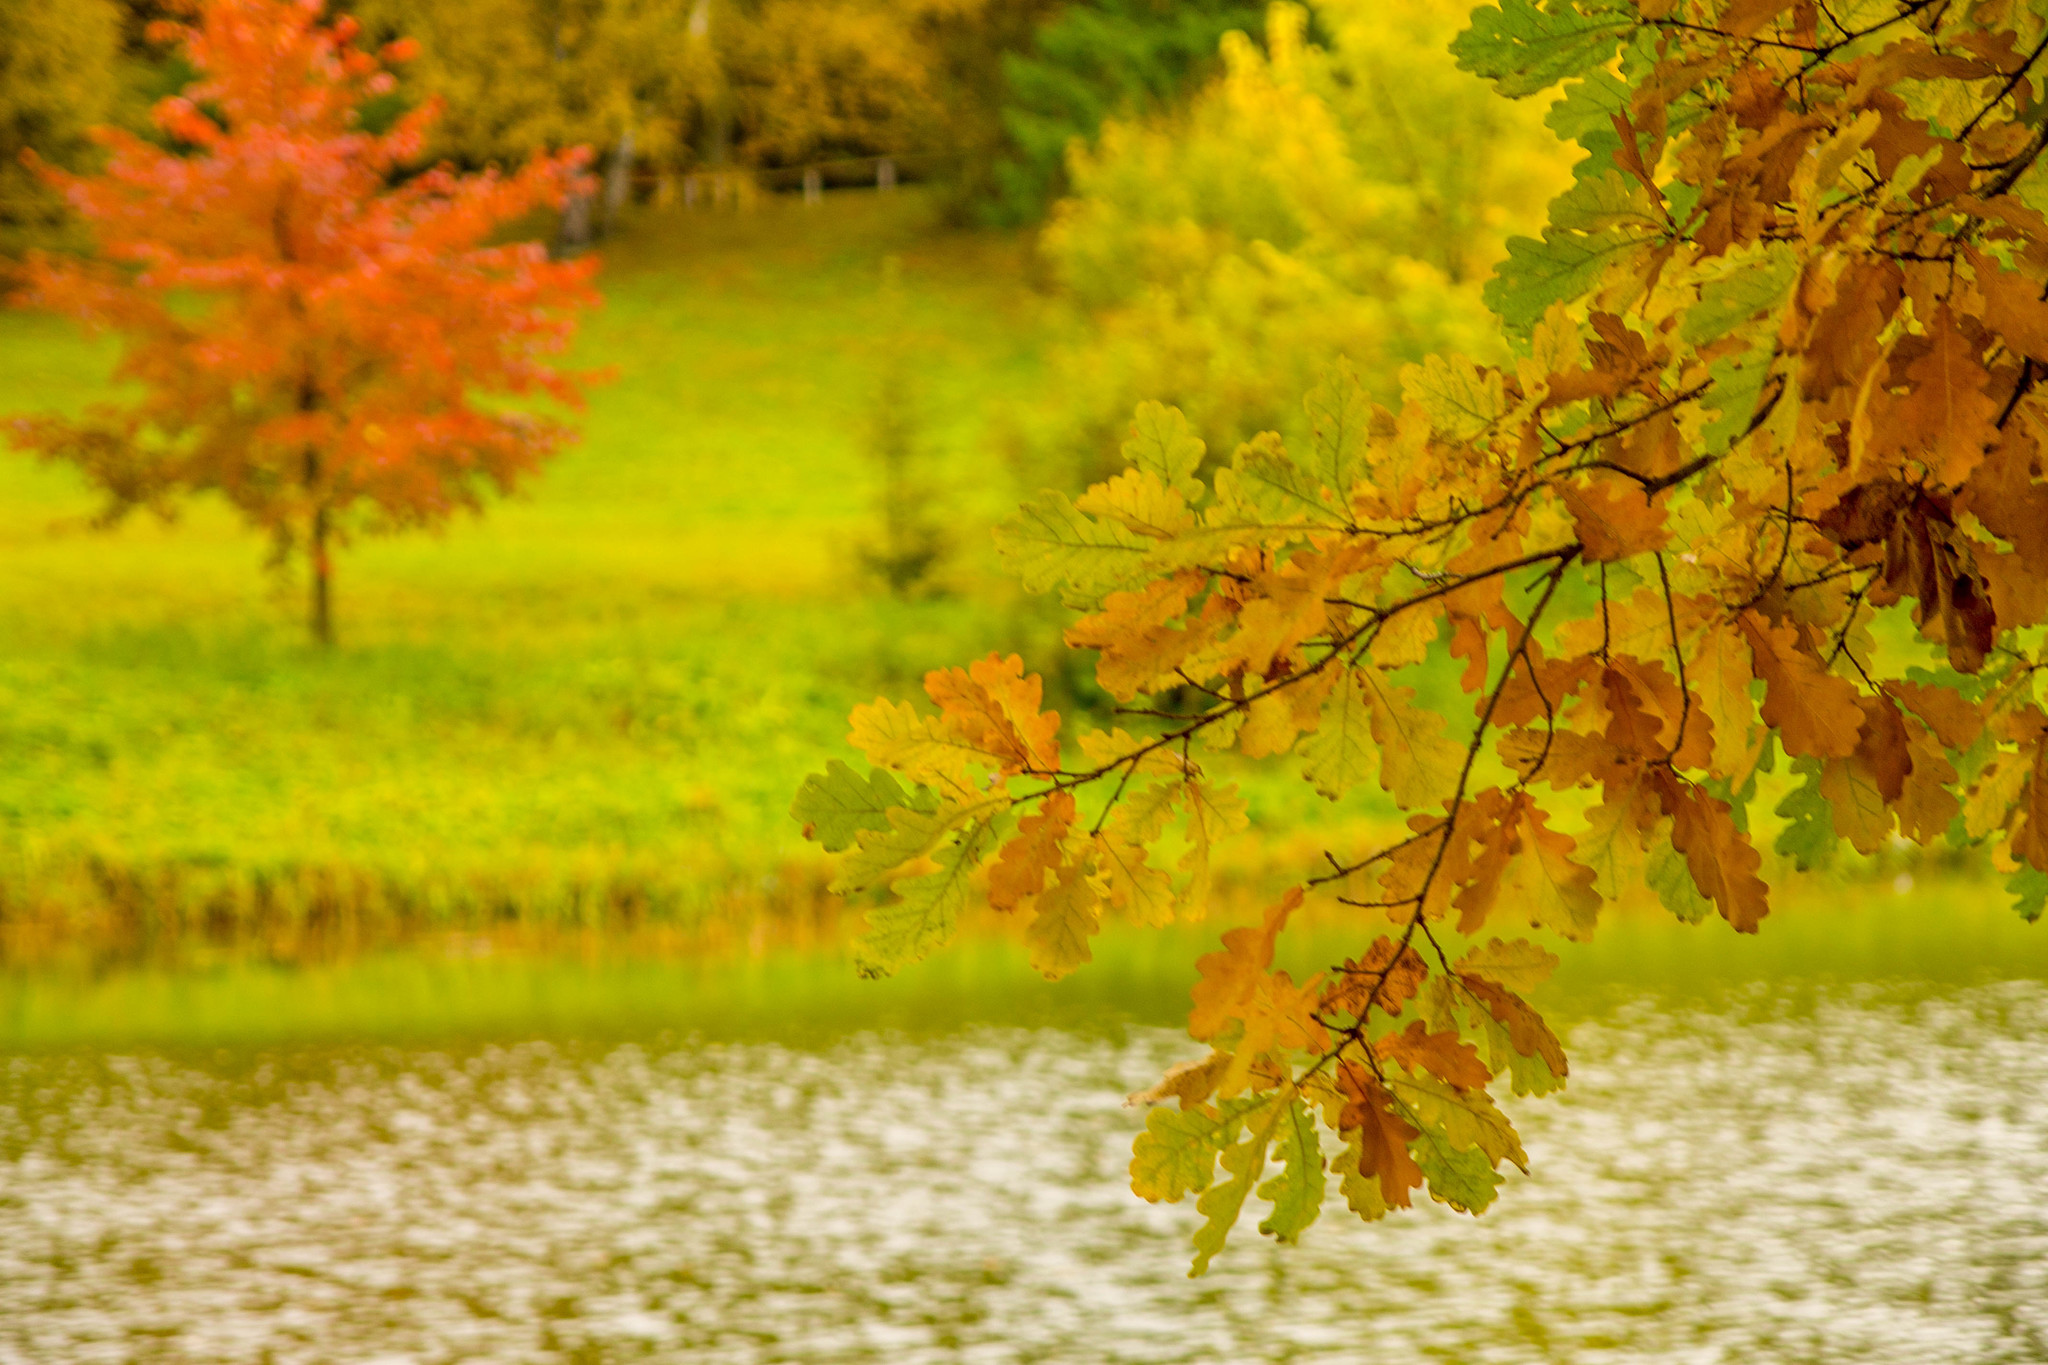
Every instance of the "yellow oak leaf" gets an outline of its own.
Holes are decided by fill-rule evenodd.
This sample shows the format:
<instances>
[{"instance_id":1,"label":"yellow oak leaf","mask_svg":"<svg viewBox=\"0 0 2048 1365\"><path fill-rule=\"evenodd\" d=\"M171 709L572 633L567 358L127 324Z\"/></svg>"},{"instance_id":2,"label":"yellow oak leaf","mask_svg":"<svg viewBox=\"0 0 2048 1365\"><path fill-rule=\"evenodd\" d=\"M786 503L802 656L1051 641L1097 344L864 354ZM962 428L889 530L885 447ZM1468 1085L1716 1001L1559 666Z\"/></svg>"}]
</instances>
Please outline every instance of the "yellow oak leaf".
<instances>
[{"instance_id":1,"label":"yellow oak leaf","mask_svg":"<svg viewBox=\"0 0 2048 1365\"><path fill-rule=\"evenodd\" d=\"M1438 638L1440 616L1426 607L1418 607L1397 613L1387 620L1373 637L1368 653L1372 663L1385 671L1422 662L1427 656L1428 646Z\"/></svg>"},{"instance_id":2,"label":"yellow oak leaf","mask_svg":"<svg viewBox=\"0 0 2048 1365\"><path fill-rule=\"evenodd\" d=\"M1074 502L1077 509L1086 515L1109 519L1142 536L1166 541L1194 524L1195 518L1181 493L1163 484L1158 476L1150 470L1131 469L1092 487Z\"/></svg>"},{"instance_id":3,"label":"yellow oak leaf","mask_svg":"<svg viewBox=\"0 0 2048 1365\"><path fill-rule=\"evenodd\" d=\"M1153 741L1136 739L1120 727L1105 731L1090 731L1077 737L1077 742L1090 769L1107 770L1126 763L1141 750L1147 751L1135 761L1134 775L1180 775L1184 770L1180 756L1173 747L1156 745Z\"/></svg>"},{"instance_id":4,"label":"yellow oak leaf","mask_svg":"<svg viewBox=\"0 0 2048 1365\"><path fill-rule=\"evenodd\" d=\"M1892 828L1892 813L1871 774L1851 759L1832 759L1822 765L1818 789L1831 805L1833 829L1838 836L1848 839L1858 852L1869 855L1882 848Z\"/></svg>"},{"instance_id":5,"label":"yellow oak leaf","mask_svg":"<svg viewBox=\"0 0 2048 1365\"><path fill-rule=\"evenodd\" d=\"M878 766L894 770L917 781L938 783L958 789L971 787L970 773L976 765L993 766L992 757L945 726L939 718L920 715L913 705L879 698L873 703L855 708L850 717L849 742Z\"/></svg>"},{"instance_id":6,"label":"yellow oak leaf","mask_svg":"<svg viewBox=\"0 0 2048 1365\"><path fill-rule=\"evenodd\" d=\"M1146 850L1108 829L1096 836L1096 876L1101 893L1111 906L1145 927L1163 927L1175 920L1175 897L1170 876L1163 870L1148 865Z\"/></svg>"},{"instance_id":7,"label":"yellow oak leaf","mask_svg":"<svg viewBox=\"0 0 2048 1365\"><path fill-rule=\"evenodd\" d=\"M2002 752L1993 756L1981 771L1963 803L1963 815L1966 831L1972 839L1980 839L2005 826L2014 808L2020 800L2031 772L2030 757L2023 753Z\"/></svg>"},{"instance_id":8,"label":"yellow oak leaf","mask_svg":"<svg viewBox=\"0 0 2048 1365\"><path fill-rule=\"evenodd\" d=\"M1514 831L1518 847L1499 878L1498 901L1511 913L1526 914L1532 925L1549 928L1571 939L1587 939L1593 931L1601 903L1593 870L1571 858L1577 844L1568 834L1548 829L1545 814L1526 798L1520 802L1520 823Z\"/></svg>"},{"instance_id":9,"label":"yellow oak leaf","mask_svg":"<svg viewBox=\"0 0 2048 1365\"><path fill-rule=\"evenodd\" d=\"M1231 1059L1231 1053L1213 1050L1203 1058L1177 1063L1170 1067L1154 1085L1130 1094L1125 1101L1127 1107L1158 1105L1170 1099L1177 1100L1182 1111L1194 1109L1208 1099Z\"/></svg>"},{"instance_id":10,"label":"yellow oak leaf","mask_svg":"<svg viewBox=\"0 0 2048 1365\"><path fill-rule=\"evenodd\" d=\"M1315 733L1301 744L1305 776L1322 795L1334 801L1374 775L1379 756L1371 735L1371 712L1361 679L1352 670L1344 670L1326 699Z\"/></svg>"},{"instance_id":11,"label":"yellow oak leaf","mask_svg":"<svg viewBox=\"0 0 2048 1365\"><path fill-rule=\"evenodd\" d=\"M1751 649L1732 626L1719 622L1698 634L1687 664L1687 681L1713 728L1712 769L1722 776L1733 776L1747 764L1757 713L1751 689L1754 678Z\"/></svg>"},{"instance_id":12,"label":"yellow oak leaf","mask_svg":"<svg viewBox=\"0 0 2048 1365\"><path fill-rule=\"evenodd\" d=\"M1024 933L1032 966L1050 979L1057 979L1093 959L1089 941L1100 929L1100 903L1086 867L1068 862L1057 870L1055 884L1037 897L1037 913Z\"/></svg>"},{"instance_id":13,"label":"yellow oak leaf","mask_svg":"<svg viewBox=\"0 0 2048 1365\"><path fill-rule=\"evenodd\" d=\"M1246 804L1233 786L1219 788L1191 780L1180 787L1188 814L1185 827L1188 847L1177 866L1189 879L1181 899L1183 917L1197 921L1206 915L1211 882L1211 852L1215 842L1245 828L1248 822Z\"/></svg>"},{"instance_id":14,"label":"yellow oak leaf","mask_svg":"<svg viewBox=\"0 0 2048 1365\"><path fill-rule=\"evenodd\" d=\"M1473 948L1456 963L1454 969L1459 975L1484 977L1512 991L1525 994L1546 982L1559 964L1557 956L1526 940L1507 942L1494 938L1484 945Z\"/></svg>"},{"instance_id":15,"label":"yellow oak leaf","mask_svg":"<svg viewBox=\"0 0 2048 1365\"><path fill-rule=\"evenodd\" d=\"M1380 783L1402 808L1414 810L1436 805L1450 797L1466 758L1466 746L1450 737L1447 723L1441 715L1414 705L1414 689L1388 684L1370 672L1362 670L1359 675L1370 714L1369 728L1380 753Z\"/></svg>"},{"instance_id":16,"label":"yellow oak leaf","mask_svg":"<svg viewBox=\"0 0 2048 1365\"><path fill-rule=\"evenodd\" d=\"M1299 731L1291 698L1286 691L1258 696L1248 708L1245 721L1238 735L1238 747L1247 758L1263 758L1285 753L1293 748Z\"/></svg>"},{"instance_id":17,"label":"yellow oak leaf","mask_svg":"<svg viewBox=\"0 0 2048 1365\"><path fill-rule=\"evenodd\" d=\"M1065 642L1072 648L1098 650L1097 679L1102 688L1120 701L1130 702L1138 694L1174 680L1174 672L1206 638L1207 631L1174 624L1186 615L1191 592L1197 585L1182 575L1153 581L1138 591L1109 593L1103 600L1102 610L1079 621L1065 632Z\"/></svg>"}]
</instances>

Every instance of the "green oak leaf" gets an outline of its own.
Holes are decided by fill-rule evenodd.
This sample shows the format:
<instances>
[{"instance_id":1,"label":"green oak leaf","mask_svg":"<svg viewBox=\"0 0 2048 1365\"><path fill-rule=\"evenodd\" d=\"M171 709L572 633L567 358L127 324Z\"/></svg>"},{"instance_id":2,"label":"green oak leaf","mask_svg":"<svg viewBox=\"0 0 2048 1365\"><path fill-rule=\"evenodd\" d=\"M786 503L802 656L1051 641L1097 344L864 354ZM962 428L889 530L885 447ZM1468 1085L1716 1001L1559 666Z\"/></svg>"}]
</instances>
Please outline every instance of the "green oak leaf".
<instances>
[{"instance_id":1,"label":"green oak leaf","mask_svg":"<svg viewBox=\"0 0 2048 1365\"><path fill-rule=\"evenodd\" d=\"M2014 898L2014 908L2027 923L2037 922L2048 908L2048 873L2031 866L2024 866L2007 882L2007 889Z\"/></svg>"},{"instance_id":2,"label":"green oak leaf","mask_svg":"<svg viewBox=\"0 0 2048 1365\"><path fill-rule=\"evenodd\" d=\"M1136 408L1131 435L1120 448L1125 460L1135 468L1155 474L1163 484L1180 492L1191 504L1202 494L1203 486L1194 476L1207 450L1180 409L1149 400Z\"/></svg>"},{"instance_id":3,"label":"green oak leaf","mask_svg":"<svg viewBox=\"0 0 2048 1365\"><path fill-rule=\"evenodd\" d=\"M1650 849L1646 861L1646 882L1667 910L1682 922L1690 924L1700 923L1714 912L1714 902L1699 891L1685 856L1667 841L1661 841Z\"/></svg>"},{"instance_id":4,"label":"green oak leaf","mask_svg":"<svg viewBox=\"0 0 2048 1365\"><path fill-rule=\"evenodd\" d=\"M1426 1129L1410 1146L1416 1161L1422 1171L1431 1197L1458 1211L1478 1215L1494 1201L1504 1178L1477 1147L1458 1148L1443 1133Z\"/></svg>"},{"instance_id":5,"label":"green oak leaf","mask_svg":"<svg viewBox=\"0 0 2048 1365\"><path fill-rule=\"evenodd\" d=\"M1526 336L1552 304L1580 298L1598 283L1608 264L1637 247L1641 240L1636 234L1616 229L1590 235L1546 229L1542 240L1516 236L1507 242L1507 258L1499 264L1483 291L1483 300L1515 334Z\"/></svg>"},{"instance_id":6,"label":"green oak leaf","mask_svg":"<svg viewBox=\"0 0 2048 1365\"><path fill-rule=\"evenodd\" d=\"M1205 1220L1192 1236L1196 1252L1189 1275L1193 1279L1205 1274L1214 1256L1219 1254L1249 1195L1257 1185L1282 1107L1269 1102L1263 1112L1250 1115L1244 1140L1228 1142L1221 1150L1221 1163L1229 1178L1209 1186L1197 1200L1197 1209Z\"/></svg>"},{"instance_id":7,"label":"green oak leaf","mask_svg":"<svg viewBox=\"0 0 2048 1365\"><path fill-rule=\"evenodd\" d=\"M1484 6L1472 12L1471 25L1450 46L1462 69L1493 80L1499 93L1513 99L1535 94L1564 80L1593 72L1613 58L1623 38L1637 24L1636 8L1625 0L1551 0L1541 5L1532 0L1501 0L1499 7Z\"/></svg>"},{"instance_id":8,"label":"green oak leaf","mask_svg":"<svg viewBox=\"0 0 2048 1365\"><path fill-rule=\"evenodd\" d=\"M1215 1163L1234 1125L1204 1105L1188 1111L1163 1106L1150 1109L1144 1130L1134 1141L1130 1171L1132 1191L1151 1202L1179 1202L1186 1194L1206 1189L1213 1180Z\"/></svg>"},{"instance_id":9,"label":"green oak leaf","mask_svg":"<svg viewBox=\"0 0 2048 1365\"><path fill-rule=\"evenodd\" d=\"M867 914L868 932L855 944L855 966L861 976L872 978L889 975L905 964L922 959L951 939L960 914L975 893L970 877L998 844L1008 817L1001 813L974 820L931 854L939 869L930 874L895 882L896 900L872 907Z\"/></svg>"},{"instance_id":10,"label":"green oak leaf","mask_svg":"<svg viewBox=\"0 0 2048 1365\"><path fill-rule=\"evenodd\" d=\"M1680 325L1681 337L1690 344L1701 345L1721 338L1759 314L1781 308L1797 276L1799 265L1795 252L1784 243L1769 243L1752 257L1733 263L1725 277L1702 284L1698 303L1688 309Z\"/></svg>"},{"instance_id":11,"label":"green oak leaf","mask_svg":"<svg viewBox=\"0 0 2048 1365\"><path fill-rule=\"evenodd\" d=\"M1788 821L1773 845L1777 853L1792 859L1796 868L1803 872L1826 864L1832 857L1838 845L1832 806L1820 789L1820 766L1812 759L1801 759L1794 763L1794 771L1803 774L1802 784L1790 792L1776 807L1776 814Z\"/></svg>"},{"instance_id":12,"label":"green oak leaf","mask_svg":"<svg viewBox=\"0 0 2048 1365\"><path fill-rule=\"evenodd\" d=\"M1065 494L1049 490L1021 506L1017 516L994 531L997 552L1030 592L1058 589L1071 605L1091 605L1110 592L1138 587L1150 576L1144 562L1155 543L1115 522L1093 518L1079 511Z\"/></svg>"},{"instance_id":13,"label":"green oak leaf","mask_svg":"<svg viewBox=\"0 0 2048 1365\"><path fill-rule=\"evenodd\" d=\"M887 830L890 826L887 812L894 807L927 812L937 810L937 797L921 785L910 795L889 771L876 768L865 780L843 761L831 760L824 773L807 775L794 800L789 814L806 827L806 837L817 840L828 852L840 852L854 845L862 830Z\"/></svg>"},{"instance_id":14,"label":"green oak leaf","mask_svg":"<svg viewBox=\"0 0 2048 1365\"><path fill-rule=\"evenodd\" d=\"M1318 1218L1327 1188L1326 1174L1315 1115L1298 1097L1291 1101L1277 1123L1272 1142L1272 1154L1281 1164L1280 1172L1259 1186L1256 1194L1273 1205L1272 1214L1260 1224L1259 1231L1283 1242L1294 1242Z\"/></svg>"}]
</instances>

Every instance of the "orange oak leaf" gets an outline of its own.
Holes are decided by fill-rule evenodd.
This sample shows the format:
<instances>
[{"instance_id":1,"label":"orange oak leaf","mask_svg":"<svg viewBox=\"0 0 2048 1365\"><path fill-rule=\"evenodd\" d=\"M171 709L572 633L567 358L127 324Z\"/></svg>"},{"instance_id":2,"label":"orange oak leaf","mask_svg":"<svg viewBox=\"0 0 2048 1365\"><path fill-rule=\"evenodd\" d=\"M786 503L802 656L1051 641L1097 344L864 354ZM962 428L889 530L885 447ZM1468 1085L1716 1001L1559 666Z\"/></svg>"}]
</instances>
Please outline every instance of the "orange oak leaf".
<instances>
[{"instance_id":1,"label":"orange oak leaf","mask_svg":"<svg viewBox=\"0 0 2048 1365\"><path fill-rule=\"evenodd\" d=\"M1449 645L1450 654L1467 662L1460 678L1460 688L1467 693L1478 693L1484 686L1489 672L1487 638L1483 623L1469 615L1460 612L1452 614L1452 635Z\"/></svg>"},{"instance_id":2,"label":"orange oak leaf","mask_svg":"<svg viewBox=\"0 0 2048 1365\"><path fill-rule=\"evenodd\" d=\"M1407 1147L1420 1133L1395 1112L1393 1098L1375 1076L1363 1066L1347 1061L1338 1067L1337 1084L1346 1101L1339 1118L1339 1131L1356 1132L1360 1155L1359 1174L1367 1179L1378 1178L1382 1198L1389 1207L1410 1208L1409 1191L1423 1185L1423 1173Z\"/></svg>"},{"instance_id":3,"label":"orange oak leaf","mask_svg":"<svg viewBox=\"0 0 2048 1365\"><path fill-rule=\"evenodd\" d=\"M1945 835L1962 806L1956 793L1960 778L1944 750L1941 741L1917 720L1908 726L1910 765L1896 810L1901 832L1924 846Z\"/></svg>"},{"instance_id":4,"label":"orange oak leaf","mask_svg":"<svg viewBox=\"0 0 2048 1365\"><path fill-rule=\"evenodd\" d=\"M2042 871L2048 871L2048 742L2036 740L2026 796L2019 806L2019 816L2011 834L2010 847L2012 854Z\"/></svg>"},{"instance_id":5,"label":"orange oak leaf","mask_svg":"<svg viewBox=\"0 0 2048 1365\"><path fill-rule=\"evenodd\" d=\"M1890 682L1885 689L1931 729L1945 747L1959 751L1971 748L1983 730L1984 720L1980 707L1953 691L1915 682Z\"/></svg>"},{"instance_id":6,"label":"orange oak leaf","mask_svg":"<svg viewBox=\"0 0 2048 1365\"><path fill-rule=\"evenodd\" d=\"M1458 978L1459 987L1480 1003L1508 1033L1510 1044L1521 1055L1541 1059L1556 1076L1563 1077L1568 1074L1568 1063L1560 1041L1540 1014L1516 993L1483 976L1463 972Z\"/></svg>"},{"instance_id":7,"label":"orange oak leaf","mask_svg":"<svg viewBox=\"0 0 2048 1365\"><path fill-rule=\"evenodd\" d=\"M1414 996L1428 973L1425 962L1413 947L1402 945L1392 938L1380 936L1361 959L1348 959L1323 994L1321 1007L1361 1017L1371 1007L1396 1016Z\"/></svg>"},{"instance_id":8,"label":"orange oak leaf","mask_svg":"<svg viewBox=\"0 0 2048 1365\"><path fill-rule=\"evenodd\" d=\"M1200 576L1191 573L1153 581L1139 591L1113 592L1103 599L1103 610L1078 622L1064 634L1070 648L1098 650L1097 679L1105 691L1124 703L1172 676L1174 670L1206 639L1206 630L1173 624L1186 615L1192 593L1200 586Z\"/></svg>"},{"instance_id":9,"label":"orange oak leaf","mask_svg":"<svg viewBox=\"0 0 2048 1365\"><path fill-rule=\"evenodd\" d=\"M1751 647L1757 675L1765 681L1766 691L1761 713L1765 722L1777 730L1786 752L1811 757L1848 757L1858 746L1863 716L1855 686L1824 671L1821 662L1801 647L1795 627L1772 623L1752 611L1741 614L1738 622Z\"/></svg>"},{"instance_id":10,"label":"orange oak leaf","mask_svg":"<svg viewBox=\"0 0 2048 1365\"><path fill-rule=\"evenodd\" d=\"M1026 772L1053 773L1060 769L1059 714L1041 711L1042 681L1037 675L1025 676L1021 657L992 654L964 670L957 668L933 671L925 677L926 692L940 707L945 727L969 745L997 760L1004 775Z\"/></svg>"},{"instance_id":11,"label":"orange oak leaf","mask_svg":"<svg viewBox=\"0 0 2048 1365\"><path fill-rule=\"evenodd\" d=\"M1046 798L1038 812L1019 821L1018 833L1003 846L989 872L988 897L991 907L1004 912L1011 912L1027 904L1044 889L1046 877L1062 862L1062 844L1077 817L1077 806L1071 794L1062 790Z\"/></svg>"},{"instance_id":12,"label":"orange oak leaf","mask_svg":"<svg viewBox=\"0 0 2048 1365\"><path fill-rule=\"evenodd\" d=\"M1389 1033L1375 1043L1374 1052L1382 1058L1397 1061L1414 1072L1431 1074L1460 1089L1485 1089L1492 1075L1480 1058L1477 1049L1462 1039L1455 1030L1431 1032L1422 1020L1414 1020L1400 1033Z\"/></svg>"},{"instance_id":13,"label":"orange oak leaf","mask_svg":"<svg viewBox=\"0 0 2048 1365\"><path fill-rule=\"evenodd\" d=\"M1897 452L1924 465L1939 483L1953 486L1962 483L1983 459L1987 447L1996 444L1998 434L1993 424L2000 404L1987 390L1988 377L1978 361L1975 346L1959 331L1953 312L1943 304L1930 321L1926 352L1905 367L1905 379L1913 387L1909 399L1893 403L1872 453Z\"/></svg>"},{"instance_id":14,"label":"orange oak leaf","mask_svg":"<svg viewBox=\"0 0 2048 1365\"><path fill-rule=\"evenodd\" d=\"M1197 960L1198 979L1192 989L1194 1006L1189 1023L1190 1034L1199 1039L1213 1038L1234 1020L1243 1020L1252 1002L1266 984L1277 938L1294 910L1303 902L1303 891L1297 886L1266 912L1261 926L1241 926L1222 934L1223 950L1206 954Z\"/></svg>"},{"instance_id":15,"label":"orange oak leaf","mask_svg":"<svg viewBox=\"0 0 2048 1365\"><path fill-rule=\"evenodd\" d=\"M1671 539L1662 508L1636 485L1620 479L1606 479L1583 487L1566 483L1557 491L1572 518L1573 526L1587 560L1594 562L1616 561L1665 548Z\"/></svg>"},{"instance_id":16,"label":"orange oak leaf","mask_svg":"<svg viewBox=\"0 0 2048 1365\"><path fill-rule=\"evenodd\" d=\"M1698 891L1713 901L1721 914L1738 932L1755 932L1768 912L1768 887L1755 875L1762 858L1748 838L1734 824L1729 805L1667 772L1658 774L1661 805L1673 821L1672 844L1684 857Z\"/></svg>"}]
</instances>

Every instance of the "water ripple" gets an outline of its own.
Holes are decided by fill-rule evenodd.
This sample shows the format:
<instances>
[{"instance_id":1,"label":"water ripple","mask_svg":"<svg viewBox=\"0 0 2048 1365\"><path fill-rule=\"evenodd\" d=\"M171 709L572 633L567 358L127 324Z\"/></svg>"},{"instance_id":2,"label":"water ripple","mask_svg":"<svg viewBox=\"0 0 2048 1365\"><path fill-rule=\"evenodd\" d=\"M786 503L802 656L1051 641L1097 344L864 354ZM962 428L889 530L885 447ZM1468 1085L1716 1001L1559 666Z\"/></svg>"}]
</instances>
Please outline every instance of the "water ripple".
<instances>
[{"instance_id":1,"label":"water ripple","mask_svg":"<svg viewBox=\"0 0 2048 1365\"><path fill-rule=\"evenodd\" d=\"M1537 1170L1478 1223L1435 1207L1368 1229L1334 1206L1300 1249L1275 1249L1244 1230L1211 1278L1184 1279L1193 1209L1142 1205L1122 1188L1135 1119L1118 1098L1191 1048L1163 1031L1106 1038L990 1028L939 1040L866 1035L818 1052L768 1045L296 1050L201 1067L157 1057L0 1058L0 1362L404 1362L684 1359L704 1362L1353 1361L1388 1350L1463 1362L2038 1362L2048 1355L2048 992L2034 982L1935 993L1843 988L1797 1010L1757 996L1682 1015L1642 1002L1573 1029L1574 1082L1564 1098L1517 1107Z\"/></svg>"}]
</instances>

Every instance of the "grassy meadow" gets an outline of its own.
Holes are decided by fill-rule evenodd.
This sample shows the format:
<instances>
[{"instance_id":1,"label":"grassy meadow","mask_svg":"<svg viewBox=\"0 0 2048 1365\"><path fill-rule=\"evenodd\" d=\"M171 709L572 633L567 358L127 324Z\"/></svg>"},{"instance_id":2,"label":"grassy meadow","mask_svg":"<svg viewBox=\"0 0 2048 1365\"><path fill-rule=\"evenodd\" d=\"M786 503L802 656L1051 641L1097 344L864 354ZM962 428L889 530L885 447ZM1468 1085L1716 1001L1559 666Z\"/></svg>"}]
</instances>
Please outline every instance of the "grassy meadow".
<instances>
[{"instance_id":1,"label":"grassy meadow","mask_svg":"<svg viewBox=\"0 0 2048 1365\"><path fill-rule=\"evenodd\" d=\"M360 539L339 561L340 648L322 652L306 640L299 581L265 568L266 544L215 503L95 530L93 496L69 469L0 459L0 533L10 567L0 594L0 961L23 965L311 963L452 932L457 966L475 953L580 961L619 950L751 957L844 944L846 914L786 810L802 774L843 753L846 711L877 694L912 695L924 671L1000 648L1047 672L1053 703L1090 725L1111 720L1080 662L1057 648L1060 612L1015 590L992 558L986 528L1038 482L1020 451L1069 320L1037 289L1029 237L945 229L920 194L836 193L819 209L774 199L749 214L646 215L606 246L603 309L587 323L577 361L611 372L583 415L584 438L517 496L438 535ZM861 566L859 548L877 535L878 468L866 436L892 373L909 375L910 425L929 457L931 511L951 527L956 548L926 590L898 600ZM1255 821L1221 869L1241 890L1392 825L1396 812L1362 793L1332 808L1281 764L1250 772L1228 755L1207 761L1242 779ZM0 312L0 413L86 403L105 392L114 350L47 316ZM1892 877L1886 859L1813 879ZM234 998L270 998L253 976Z\"/></svg>"},{"instance_id":2,"label":"grassy meadow","mask_svg":"<svg viewBox=\"0 0 2048 1365\"><path fill-rule=\"evenodd\" d=\"M776 199L747 214L648 215L605 247L604 308L588 320L576 361L611 373L583 415L584 438L517 496L438 535L358 539L337 568L340 648L324 654L305 639L299 580L265 569L267 545L216 502L190 504L171 525L142 515L109 532L91 526L96 501L74 472L13 455L0 461L0 534L11 571L0 580L0 956L159 954L250 941L288 957L426 928L486 925L721 928L731 909L830 923L834 913L786 806L802 775L843 750L847 709L882 692L909 693L925 670L1002 648L1059 669L1057 613L1014 592L992 559L985 530L1033 481L1010 453L1063 323L1034 287L1029 237L942 229L928 201L914 192L837 194L816 210ZM931 465L932 510L952 526L957 549L927 591L899 601L861 570L858 548L876 535L877 470L865 437L891 366L908 375L912 425ZM115 350L56 318L0 312L0 413L84 404L105 393ZM1269 821L1317 818L1305 785L1274 781L1254 795ZM1071 711L1074 688L1060 676L1051 693Z\"/></svg>"}]
</instances>

